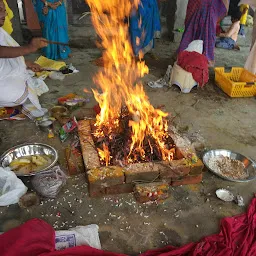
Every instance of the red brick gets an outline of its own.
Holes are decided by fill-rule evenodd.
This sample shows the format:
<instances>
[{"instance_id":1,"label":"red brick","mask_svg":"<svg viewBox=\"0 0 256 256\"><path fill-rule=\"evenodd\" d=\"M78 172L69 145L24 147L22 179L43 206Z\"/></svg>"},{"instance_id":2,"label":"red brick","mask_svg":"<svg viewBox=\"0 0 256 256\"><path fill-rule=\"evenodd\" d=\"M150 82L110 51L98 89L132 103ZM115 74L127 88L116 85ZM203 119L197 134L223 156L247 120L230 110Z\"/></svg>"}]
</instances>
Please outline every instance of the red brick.
<instances>
[{"instance_id":1,"label":"red brick","mask_svg":"<svg viewBox=\"0 0 256 256\"><path fill-rule=\"evenodd\" d=\"M134 185L132 184L128 184L124 183L124 184L117 185L109 187L106 188L106 194L108 195L123 194L128 193L132 193L133 191Z\"/></svg>"},{"instance_id":2,"label":"red brick","mask_svg":"<svg viewBox=\"0 0 256 256\"><path fill-rule=\"evenodd\" d=\"M186 158L184 159L190 158L191 155L196 154L195 150L191 144L190 140L188 138L177 133L177 131L173 131L173 133L170 133L171 137L173 140L176 146L176 155L178 159L179 159Z\"/></svg>"},{"instance_id":3,"label":"red brick","mask_svg":"<svg viewBox=\"0 0 256 256\"><path fill-rule=\"evenodd\" d=\"M158 165L151 162L149 163L140 163L132 164L127 167L126 166L125 173L126 183L132 183L136 181L150 181L152 182L158 179L159 177L159 167Z\"/></svg>"},{"instance_id":4,"label":"red brick","mask_svg":"<svg viewBox=\"0 0 256 256\"><path fill-rule=\"evenodd\" d=\"M185 159L180 159L182 160L174 160L170 162L161 162L164 163L160 169L160 178L163 179L169 179L181 177L188 175L190 171L190 167Z\"/></svg>"},{"instance_id":5,"label":"red brick","mask_svg":"<svg viewBox=\"0 0 256 256\"><path fill-rule=\"evenodd\" d=\"M106 195L106 189L105 187L97 186L99 185L89 184L89 189L88 187L90 197L101 197L105 195Z\"/></svg>"},{"instance_id":6,"label":"red brick","mask_svg":"<svg viewBox=\"0 0 256 256\"><path fill-rule=\"evenodd\" d=\"M71 147L65 149L65 151L66 159L68 167L68 171L69 175L77 175L77 174L85 172L85 168L84 166L82 154L79 149L80 148L69 148Z\"/></svg>"},{"instance_id":7,"label":"red brick","mask_svg":"<svg viewBox=\"0 0 256 256\"><path fill-rule=\"evenodd\" d=\"M177 147L176 146L175 152L177 160L178 159L184 159L184 155L183 154L182 149L181 149Z\"/></svg>"},{"instance_id":8,"label":"red brick","mask_svg":"<svg viewBox=\"0 0 256 256\"><path fill-rule=\"evenodd\" d=\"M192 164L191 166L190 175L198 175L202 173L204 166L203 162L202 162L199 158L197 162Z\"/></svg>"},{"instance_id":9,"label":"red brick","mask_svg":"<svg viewBox=\"0 0 256 256\"><path fill-rule=\"evenodd\" d=\"M197 184L202 182L203 175L201 174L199 175L192 176L190 175L186 176L179 179L175 180L172 181L172 186L179 186L184 185Z\"/></svg>"},{"instance_id":10,"label":"red brick","mask_svg":"<svg viewBox=\"0 0 256 256\"><path fill-rule=\"evenodd\" d=\"M168 198L169 196L169 192L168 194L169 189L169 185L167 183L163 182L152 182L154 183L150 183L136 184L134 190L134 195L136 199L139 203L144 203L152 201L160 201Z\"/></svg>"},{"instance_id":11,"label":"red brick","mask_svg":"<svg viewBox=\"0 0 256 256\"><path fill-rule=\"evenodd\" d=\"M171 186L173 179L174 178L164 178L166 179L161 179L161 181L170 185Z\"/></svg>"},{"instance_id":12,"label":"red brick","mask_svg":"<svg viewBox=\"0 0 256 256\"><path fill-rule=\"evenodd\" d=\"M97 185L103 187L109 187L121 184L125 183L124 182L125 177L124 176L124 169L123 171L122 167L114 166L109 166L107 167L103 167L92 169L88 172L87 171L89 184L92 184Z\"/></svg>"},{"instance_id":13,"label":"red brick","mask_svg":"<svg viewBox=\"0 0 256 256\"><path fill-rule=\"evenodd\" d=\"M100 167L100 162L97 150L95 149L93 140L91 134L92 133L91 128L91 121L89 120L83 120L78 122L78 132L81 146L82 150L83 160L84 158L84 164L88 171L89 170L95 168Z\"/></svg>"}]
</instances>

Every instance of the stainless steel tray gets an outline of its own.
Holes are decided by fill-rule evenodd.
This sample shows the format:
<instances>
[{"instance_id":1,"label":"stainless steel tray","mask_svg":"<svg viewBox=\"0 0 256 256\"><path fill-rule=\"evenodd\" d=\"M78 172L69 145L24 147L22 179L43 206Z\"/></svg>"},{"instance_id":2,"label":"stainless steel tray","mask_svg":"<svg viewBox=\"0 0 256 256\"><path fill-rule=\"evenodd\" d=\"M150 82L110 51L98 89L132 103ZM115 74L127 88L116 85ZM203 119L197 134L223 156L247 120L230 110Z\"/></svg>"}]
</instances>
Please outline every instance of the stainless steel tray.
<instances>
[{"instance_id":1,"label":"stainless steel tray","mask_svg":"<svg viewBox=\"0 0 256 256\"><path fill-rule=\"evenodd\" d=\"M238 153L233 152L229 150L223 149L216 149L208 151L203 155L203 161L206 167L212 172L223 179L235 182L248 182L256 179L256 165L255 161ZM249 176L247 179L234 179L230 177L224 176L209 167L209 161L212 157L213 158L219 156L229 157L231 159L238 160L244 163L246 171L248 172Z\"/></svg>"},{"instance_id":2,"label":"stainless steel tray","mask_svg":"<svg viewBox=\"0 0 256 256\"><path fill-rule=\"evenodd\" d=\"M51 155L53 156L52 163L48 166L39 171L27 174L21 175L22 174L17 174L17 176L32 176L40 173L47 172L50 168L54 166L58 160L58 154L56 150L52 147L48 145L39 143L32 143L28 144L24 144L16 146L10 149L3 154L0 158L0 166L4 167L8 167L12 161L18 158L26 156L37 155Z\"/></svg>"}]
</instances>

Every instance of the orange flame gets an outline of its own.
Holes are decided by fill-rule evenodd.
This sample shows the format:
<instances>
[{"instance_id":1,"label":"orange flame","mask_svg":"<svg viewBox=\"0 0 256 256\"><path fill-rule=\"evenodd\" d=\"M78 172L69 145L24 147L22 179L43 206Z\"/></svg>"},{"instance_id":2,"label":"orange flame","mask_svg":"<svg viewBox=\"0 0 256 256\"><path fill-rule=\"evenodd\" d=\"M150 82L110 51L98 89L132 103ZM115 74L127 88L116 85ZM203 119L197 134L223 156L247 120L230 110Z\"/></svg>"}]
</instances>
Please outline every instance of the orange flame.
<instances>
[{"instance_id":1,"label":"orange flame","mask_svg":"<svg viewBox=\"0 0 256 256\"><path fill-rule=\"evenodd\" d=\"M102 150L99 148L97 148L100 159L104 161L106 164L107 167L110 163L111 158L112 158L110 154L110 152L107 145L104 142L103 145L103 150Z\"/></svg>"},{"instance_id":2,"label":"orange flame","mask_svg":"<svg viewBox=\"0 0 256 256\"><path fill-rule=\"evenodd\" d=\"M143 89L143 84L137 80L149 72L148 68L143 60L136 62L130 42L129 37L128 24L124 21L130 14L133 8L138 8L139 0L129 1L131 0L113 0L109 1L103 0L87 0L92 12L92 20L97 33L101 39L100 46L104 48L103 57L104 67L94 78L95 84L99 86L100 90L93 90L95 98L99 104L101 111L95 120L96 131L94 135L99 138L107 135L111 137L111 132L120 127L119 120L122 106L126 105L133 119L129 122L132 132L132 142L130 148L130 153L127 160L132 161L131 155L135 152L140 155L143 160L145 156L145 152L143 148L144 141L147 136L152 136L161 152L163 160L172 160L174 151L167 148L164 141L168 136L166 118L168 114L154 108L150 103L148 98ZM110 161L110 153L107 145L104 144L103 149L98 149L99 154L101 159L108 165Z\"/></svg>"}]
</instances>

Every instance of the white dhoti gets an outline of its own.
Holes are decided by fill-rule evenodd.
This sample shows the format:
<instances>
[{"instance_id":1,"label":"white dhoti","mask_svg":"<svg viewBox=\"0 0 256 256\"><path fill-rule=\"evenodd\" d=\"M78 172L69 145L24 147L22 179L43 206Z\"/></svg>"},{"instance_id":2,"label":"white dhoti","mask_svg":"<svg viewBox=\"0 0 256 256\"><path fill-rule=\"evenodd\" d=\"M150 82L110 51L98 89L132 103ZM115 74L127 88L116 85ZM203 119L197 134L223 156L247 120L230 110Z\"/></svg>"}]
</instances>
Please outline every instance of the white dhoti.
<instances>
[{"instance_id":1,"label":"white dhoti","mask_svg":"<svg viewBox=\"0 0 256 256\"><path fill-rule=\"evenodd\" d=\"M17 58L0 58L0 107L11 107L21 105L23 106L23 113L32 118L38 117L44 115L45 111L41 106L39 102L38 96L34 86L37 78L32 78L28 71L23 57L19 57ZM18 43L7 33L0 27L0 45L3 46L15 47L19 47ZM44 84L45 92L48 91L48 87ZM40 81L40 83L44 83L43 81Z\"/></svg>"}]
</instances>

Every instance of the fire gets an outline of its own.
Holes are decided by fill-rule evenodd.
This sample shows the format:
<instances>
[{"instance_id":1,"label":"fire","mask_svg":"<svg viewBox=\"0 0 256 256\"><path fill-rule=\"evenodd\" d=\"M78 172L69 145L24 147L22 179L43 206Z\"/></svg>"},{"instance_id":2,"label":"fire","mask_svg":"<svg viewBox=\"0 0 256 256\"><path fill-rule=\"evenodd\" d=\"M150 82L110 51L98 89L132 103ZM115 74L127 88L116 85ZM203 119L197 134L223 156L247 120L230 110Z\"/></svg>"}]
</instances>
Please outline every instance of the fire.
<instances>
[{"instance_id":1,"label":"fire","mask_svg":"<svg viewBox=\"0 0 256 256\"><path fill-rule=\"evenodd\" d=\"M130 41L127 21L132 9L138 7L139 0L113 0L109 1L103 0L87 0L92 12L92 20L97 33L101 39L100 46L104 49L103 56L104 67L97 74L94 78L94 82L99 88L99 90L93 90L95 98L99 104L101 111L96 119L94 137L99 138L108 137L109 142L114 138L113 134L122 129L121 118L122 112L122 108L126 106L131 117L128 124L131 131L131 138L129 152L127 156L126 162L132 162L138 159L145 160L145 152L144 148L145 140L149 144L153 155L153 147L148 139L150 137L154 139L163 160L172 160L173 156L173 150L168 147L165 142L168 137L168 127L166 117L169 115L160 110L153 107L143 89L143 84L138 80L150 71L144 61L136 61ZM99 155L106 165L110 165L111 155L111 151L106 143L103 144L102 148L98 148Z\"/></svg>"},{"instance_id":2,"label":"fire","mask_svg":"<svg viewBox=\"0 0 256 256\"><path fill-rule=\"evenodd\" d=\"M100 156L100 159L104 161L107 167L110 163L110 161L112 157L111 158L110 152L107 145L104 142L103 144L103 150L102 150L99 148L97 148L99 156Z\"/></svg>"}]
</instances>

